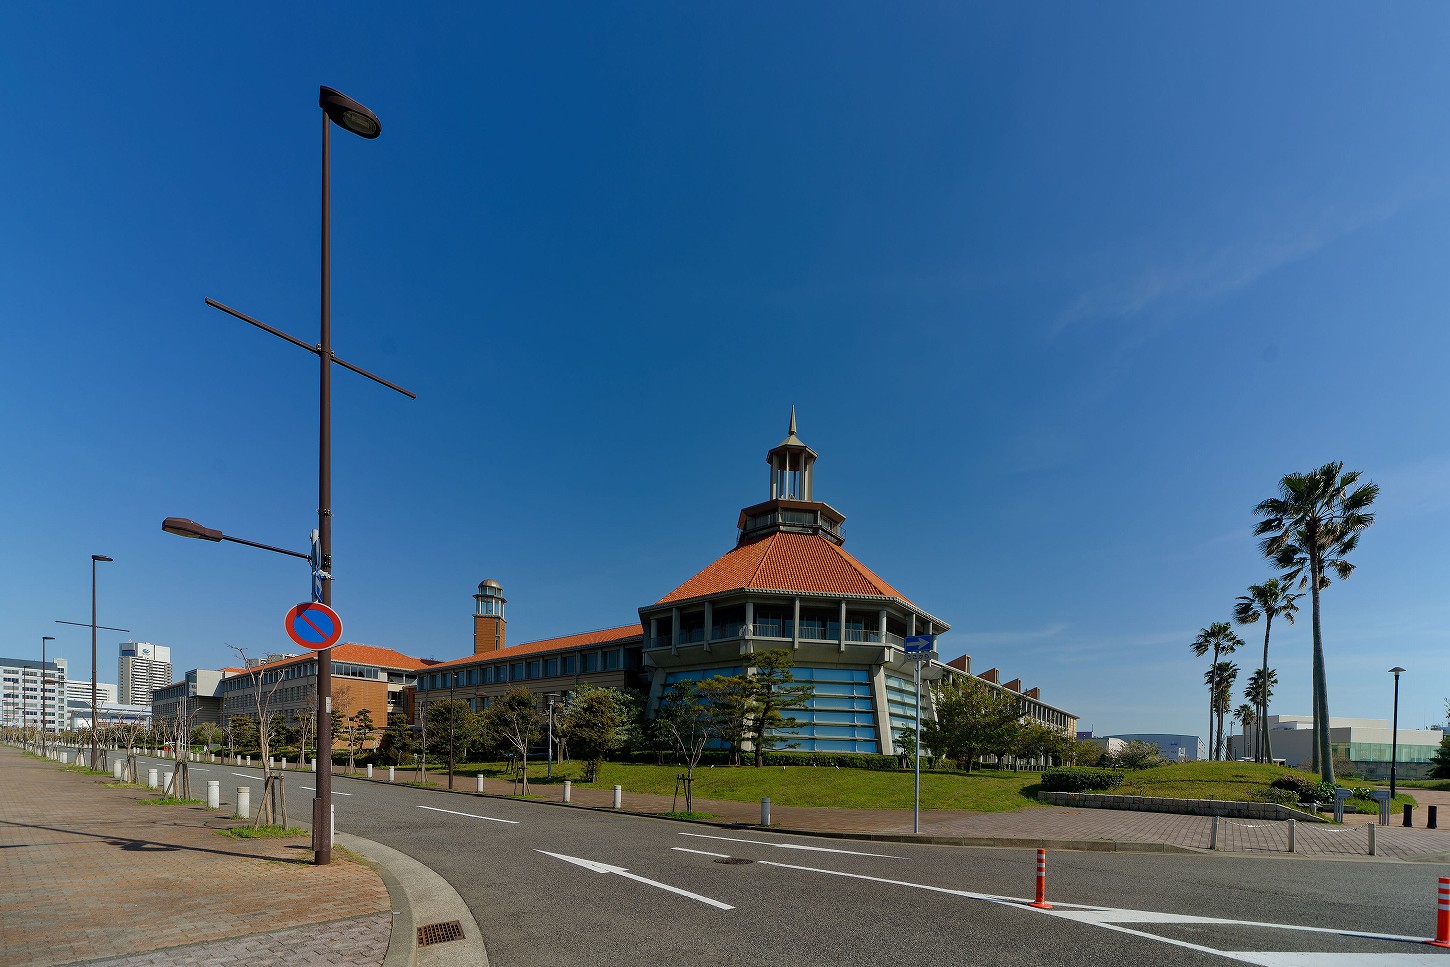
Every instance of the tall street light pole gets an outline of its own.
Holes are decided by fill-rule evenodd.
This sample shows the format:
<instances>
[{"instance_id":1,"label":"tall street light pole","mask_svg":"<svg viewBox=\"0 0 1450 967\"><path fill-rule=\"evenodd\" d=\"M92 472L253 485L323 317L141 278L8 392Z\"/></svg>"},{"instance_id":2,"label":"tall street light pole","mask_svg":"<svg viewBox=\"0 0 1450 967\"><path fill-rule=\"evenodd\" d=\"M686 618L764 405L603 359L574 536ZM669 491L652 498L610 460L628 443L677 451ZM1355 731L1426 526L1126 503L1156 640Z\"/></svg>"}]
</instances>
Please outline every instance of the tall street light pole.
<instances>
[{"instance_id":1,"label":"tall street light pole","mask_svg":"<svg viewBox=\"0 0 1450 967\"><path fill-rule=\"evenodd\" d=\"M56 639L52 636L42 636L41 690L42 711L41 716L41 754L45 756L47 744L47 736L48 699L47 688L49 683L46 676L46 642Z\"/></svg>"},{"instance_id":2,"label":"tall street light pole","mask_svg":"<svg viewBox=\"0 0 1450 967\"><path fill-rule=\"evenodd\" d=\"M92 605L91 628L91 738L90 767L92 771L99 770L98 731L97 636L96 567L98 562L110 562L114 560L108 556L92 554Z\"/></svg>"},{"instance_id":3,"label":"tall street light pole","mask_svg":"<svg viewBox=\"0 0 1450 967\"><path fill-rule=\"evenodd\" d=\"M1390 796L1392 801L1396 793L1397 742L1398 734L1398 698L1400 675L1407 670L1398 666L1388 670L1394 677L1394 694L1392 718L1392 752L1390 770Z\"/></svg>"},{"instance_id":4,"label":"tall street light pole","mask_svg":"<svg viewBox=\"0 0 1450 967\"><path fill-rule=\"evenodd\" d=\"M332 602L331 413L330 366L333 362L414 399L412 392L334 356L332 349L330 307L330 131L332 123L367 140L377 139L381 131L380 121L369 108L329 87L320 87L319 105L323 112L320 298L320 341L316 347L209 298L206 303L318 355L320 363L319 407L319 523L318 600L330 607ZM318 768L313 814L315 863L323 866L331 861L331 648L324 648L317 652L318 687L317 724L318 750L328 749L328 769Z\"/></svg>"}]
</instances>

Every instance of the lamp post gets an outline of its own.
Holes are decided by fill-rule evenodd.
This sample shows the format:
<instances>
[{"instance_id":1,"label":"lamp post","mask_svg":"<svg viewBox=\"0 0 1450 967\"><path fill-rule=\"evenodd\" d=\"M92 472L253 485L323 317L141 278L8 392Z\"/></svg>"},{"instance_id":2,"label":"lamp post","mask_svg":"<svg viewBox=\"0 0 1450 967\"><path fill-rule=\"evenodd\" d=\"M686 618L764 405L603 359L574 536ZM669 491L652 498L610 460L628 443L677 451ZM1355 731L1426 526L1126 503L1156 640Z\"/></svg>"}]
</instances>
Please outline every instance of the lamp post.
<instances>
[{"instance_id":1,"label":"lamp post","mask_svg":"<svg viewBox=\"0 0 1450 967\"><path fill-rule=\"evenodd\" d=\"M92 554L92 605L91 628L91 740L90 767L93 772L99 769L99 754L97 740L98 730L97 641L96 564L100 562L114 562L109 556Z\"/></svg>"},{"instance_id":2,"label":"lamp post","mask_svg":"<svg viewBox=\"0 0 1450 967\"><path fill-rule=\"evenodd\" d=\"M41 752L42 756L46 754L47 740L48 697L47 688L49 683L46 677L46 642L56 639L52 636L42 636L41 690L42 709L41 716Z\"/></svg>"},{"instance_id":3,"label":"lamp post","mask_svg":"<svg viewBox=\"0 0 1450 967\"><path fill-rule=\"evenodd\" d=\"M553 748L553 729L554 711L556 695L550 692L547 696L548 701L547 710L547 778L552 780Z\"/></svg>"},{"instance_id":4,"label":"lamp post","mask_svg":"<svg viewBox=\"0 0 1450 967\"><path fill-rule=\"evenodd\" d=\"M1397 739L1398 735L1397 723L1398 719L1398 698L1400 675L1407 669L1397 666L1388 671L1394 676L1394 694L1392 718L1392 752L1390 768L1390 796L1392 801L1396 793Z\"/></svg>"},{"instance_id":5,"label":"lamp post","mask_svg":"<svg viewBox=\"0 0 1450 967\"><path fill-rule=\"evenodd\" d=\"M206 303L318 355L320 363L319 405L319 550L315 585L317 601L332 606L331 416L331 366L333 362L414 399L416 394L335 356L332 351L330 305L330 129L333 124L371 141L380 135L381 123L370 109L329 87L321 86L318 104L323 111L322 138L320 301L320 340L316 347L207 297ZM331 672L331 648L317 651L318 686L317 727L318 749L329 749L328 769L318 769L313 815L315 862L320 866L330 862L331 851Z\"/></svg>"}]
</instances>

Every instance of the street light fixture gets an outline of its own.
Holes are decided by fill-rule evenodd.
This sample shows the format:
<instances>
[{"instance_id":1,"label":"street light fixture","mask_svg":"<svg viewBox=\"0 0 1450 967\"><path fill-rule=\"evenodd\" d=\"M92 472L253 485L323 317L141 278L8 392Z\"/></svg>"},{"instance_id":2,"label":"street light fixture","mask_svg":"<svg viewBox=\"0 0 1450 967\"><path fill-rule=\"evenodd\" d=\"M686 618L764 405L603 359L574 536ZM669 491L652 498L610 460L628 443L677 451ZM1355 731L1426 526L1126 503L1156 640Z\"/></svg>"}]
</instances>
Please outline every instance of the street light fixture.
<instances>
[{"instance_id":1,"label":"street light fixture","mask_svg":"<svg viewBox=\"0 0 1450 967\"><path fill-rule=\"evenodd\" d=\"M381 122L369 108L329 87L322 86L318 103L323 112L322 148L320 304L320 342L314 346L207 297L206 303L317 355L320 363L319 408L319 445L318 558L315 564L315 599L330 607L332 603L331 415L331 363L335 363L416 400L413 392L334 356L332 349L330 303L330 129L333 124L370 141L381 135ZM323 866L331 860L331 648L317 651L318 696L317 721L318 750L329 749L329 768L318 770L313 814L315 863ZM208 535L203 533L170 532L210 540L227 539Z\"/></svg>"},{"instance_id":2,"label":"street light fixture","mask_svg":"<svg viewBox=\"0 0 1450 967\"><path fill-rule=\"evenodd\" d=\"M1396 793L1397 742L1398 734L1398 698L1400 675L1407 670L1397 665L1388 671L1394 676L1394 695L1392 719L1392 752L1390 770L1390 796L1392 801Z\"/></svg>"},{"instance_id":3,"label":"street light fixture","mask_svg":"<svg viewBox=\"0 0 1450 967\"><path fill-rule=\"evenodd\" d=\"M42 709L41 714L41 753L43 757L46 753L47 739L48 698L47 688L50 683L46 676L46 642L55 640L54 636L42 636L41 690Z\"/></svg>"}]
</instances>

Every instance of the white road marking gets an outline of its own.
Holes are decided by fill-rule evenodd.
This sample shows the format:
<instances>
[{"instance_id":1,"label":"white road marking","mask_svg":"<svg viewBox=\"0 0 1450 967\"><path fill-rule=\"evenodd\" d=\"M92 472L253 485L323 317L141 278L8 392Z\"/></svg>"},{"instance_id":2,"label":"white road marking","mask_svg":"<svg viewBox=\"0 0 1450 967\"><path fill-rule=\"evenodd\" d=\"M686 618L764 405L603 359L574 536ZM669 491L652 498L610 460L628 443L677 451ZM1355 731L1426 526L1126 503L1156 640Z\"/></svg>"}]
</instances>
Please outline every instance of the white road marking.
<instances>
[{"instance_id":1,"label":"white road marking","mask_svg":"<svg viewBox=\"0 0 1450 967\"><path fill-rule=\"evenodd\" d=\"M680 835L726 841L753 844L786 849L863 856L881 858L902 858L896 856L814 846L787 843L783 843L692 833L680 833Z\"/></svg>"},{"instance_id":2,"label":"white road marking","mask_svg":"<svg viewBox=\"0 0 1450 967\"><path fill-rule=\"evenodd\" d=\"M722 854L680 847L672 847L672 851L679 851L697 855L701 855L719 858L730 858L729 854Z\"/></svg>"},{"instance_id":3,"label":"white road marking","mask_svg":"<svg viewBox=\"0 0 1450 967\"><path fill-rule=\"evenodd\" d=\"M417 808L472 818L485 820L499 823L514 824L519 824L519 821L508 820L454 811L435 807L423 806L419 805Z\"/></svg>"},{"instance_id":4,"label":"white road marking","mask_svg":"<svg viewBox=\"0 0 1450 967\"><path fill-rule=\"evenodd\" d=\"M614 874L686 897L722 910L733 910L732 906L713 899L631 873L627 869L598 862L537 849L535 851L596 872Z\"/></svg>"},{"instance_id":5,"label":"white road marking","mask_svg":"<svg viewBox=\"0 0 1450 967\"><path fill-rule=\"evenodd\" d=\"M258 775L254 775L237 773L233 772L232 775L253 780L259 779L263 777Z\"/></svg>"},{"instance_id":6,"label":"white road marking","mask_svg":"<svg viewBox=\"0 0 1450 967\"><path fill-rule=\"evenodd\" d=\"M997 896L866 875L762 860L761 865L812 872L901 886L1016 907L1033 913L1065 919L1241 962L1271 967L1303 967L1310 964L1325 964L1335 967L1369 963L1363 953L1349 953L1225 951L1126 927L1122 923L1193 923L1289 930L1384 941L1421 942L1428 938L1350 930L1130 910L1072 904L1055 904L1051 910L1032 907L1027 899ZM1411 967L1431 963L1427 958L1445 955L1417 953L1376 953L1373 963L1391 967Z\"/></svg>"},{"instance_id":7,"label":"white road marking","mask_svg":"<svg viewBox=\"0 0 1450 967\"><path fill-rule=\"evenodd\" d=\"M338 796L352 796L353 794L334 791L330 794ZM301 789L311 791L316 791L315 787L310 787L302 786Z\"/></svg>"}]
</instances>

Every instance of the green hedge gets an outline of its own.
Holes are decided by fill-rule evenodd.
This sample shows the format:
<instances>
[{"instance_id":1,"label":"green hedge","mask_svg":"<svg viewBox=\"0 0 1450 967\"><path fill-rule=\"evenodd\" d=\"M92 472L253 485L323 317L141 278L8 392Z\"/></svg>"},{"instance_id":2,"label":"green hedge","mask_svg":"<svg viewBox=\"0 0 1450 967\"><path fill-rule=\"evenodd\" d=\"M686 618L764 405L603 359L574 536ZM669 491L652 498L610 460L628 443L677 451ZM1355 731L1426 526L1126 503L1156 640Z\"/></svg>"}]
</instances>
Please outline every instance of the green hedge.
<instances>
[{"instance_id":1,"label":"green hedge","mask_svg":"<svg viewBox=\"0 0 1450 967\"><path fill-rule=\"evenodd\" d=\"M847 768L880 771L896 771L900 765L897 757L870 753L824 753L789 751L768 751L764 757L764 766L806 766ZM609 756L611 761L653 765L680 765L677 754L661 754L657 752L631 752ZM701 766L729 764L729 754L723 751L710 750L704 753L698 762ZM754 765L753 753L745 752L742 756L742 762L747 767Z\"/></svg>"},{"instance_id":2,"label":"green hedge","mask_svg":"<svg viewBox=\"0 0 1450 967\"><path fill-rule=\"evenodd\" d=\"M1120 785L1124 778L1124 773L1116 770L1079 767L1059 767L1047 769L1043 774L1041 788L1045 791L1080 792L1110 790Z\"/></svg>"}]
</instances>

